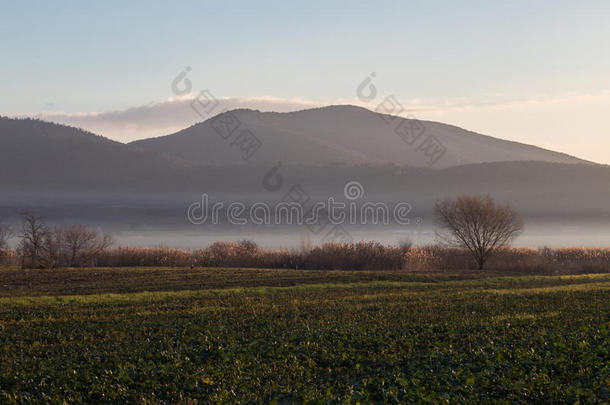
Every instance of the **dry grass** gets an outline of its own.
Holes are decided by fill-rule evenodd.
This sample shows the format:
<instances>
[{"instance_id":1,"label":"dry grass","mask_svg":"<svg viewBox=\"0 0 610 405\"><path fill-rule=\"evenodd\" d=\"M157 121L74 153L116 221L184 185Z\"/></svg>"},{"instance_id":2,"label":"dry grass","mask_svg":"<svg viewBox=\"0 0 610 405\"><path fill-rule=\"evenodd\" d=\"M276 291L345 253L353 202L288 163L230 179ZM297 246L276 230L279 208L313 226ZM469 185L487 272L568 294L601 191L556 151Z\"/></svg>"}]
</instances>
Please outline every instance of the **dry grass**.
<instances>
[{"instance_id":1,"label":"dry grass","mask_svg":"<svg viewBox=\"0 0 610 405\"><path fill-rule=\"evenodd\" d=\"M205 248L194 250L187 250L162 247L149 248L129 247L119 247L105 250L90 263L93 267L135 267L148 266L175 267L228 267L304 269L353 270L412 270L419 271L460 270L477 268L469 252L460 249L435 246L411 247L408 243L397 246L388 246L375 242L363 242L344 244L330 242L320 246L297 249L264 249L249 241L234 242L218 241ZM610 248L569 247L556 249L546 248L504 248L491 257L485 268L498 272L532 274L574 274L598 272L604 273L610 271ZM20 262L18 255L13 250L4 250L0 257L5 264L18 266Z\"/></svg>"}]
</instances>

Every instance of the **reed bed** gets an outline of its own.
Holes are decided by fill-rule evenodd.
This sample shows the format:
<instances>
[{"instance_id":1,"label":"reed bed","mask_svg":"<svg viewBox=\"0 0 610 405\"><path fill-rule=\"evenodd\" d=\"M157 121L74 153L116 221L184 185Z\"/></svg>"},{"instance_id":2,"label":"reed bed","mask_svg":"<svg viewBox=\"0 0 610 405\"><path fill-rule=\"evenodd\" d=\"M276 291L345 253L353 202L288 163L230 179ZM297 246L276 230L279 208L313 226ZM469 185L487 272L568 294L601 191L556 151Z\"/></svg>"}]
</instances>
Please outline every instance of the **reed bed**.
<instances>
[{"instance_id":1,"label":"reed bed","mask_svg":"<svg viewBox=\"0 0 610 405\"><path fill-rule=\"evenodd\" d=\"M87 266L98 267L227 267L348 270L451 270L474 269L476 265L468 252L462 249L435 245L415 246L406 243L396 246L370 242L344 243L328 243L313 247L305 246L299 249L275 249L261 248L251 241L245 240L240 242L218 241L202 249L189 250L164 247L151 247L147 248L123 246L106 249L95 256ZM490 270L534 274L574 274L610 271L610 248L575 247L555 248L526 248L508 247L500 250L490 258L485 267ZM20 266L21 261L18 252L8 249L0 251L0 261L6 265ZM58 262L59 267L67 265Z\"/></svg>"}]
</instances>

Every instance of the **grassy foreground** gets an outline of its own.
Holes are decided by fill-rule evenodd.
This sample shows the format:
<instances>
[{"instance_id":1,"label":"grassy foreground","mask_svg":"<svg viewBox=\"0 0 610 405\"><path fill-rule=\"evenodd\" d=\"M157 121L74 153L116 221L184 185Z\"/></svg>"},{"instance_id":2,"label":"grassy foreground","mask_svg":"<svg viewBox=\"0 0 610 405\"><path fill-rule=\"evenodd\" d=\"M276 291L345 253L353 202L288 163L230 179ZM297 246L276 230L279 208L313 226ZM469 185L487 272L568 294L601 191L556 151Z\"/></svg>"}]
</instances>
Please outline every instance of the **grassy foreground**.
<instances>
[{"instance_id":1,"label":"grassy foreground","mask_svg":"<svg viewBox=\"0 0 610 405\"><path fill-rule=\"evenodd\" d=\"M59 270L44 274L0 269L0 403L71 403L128 402L147 403L274 402L280 403L465 402L528 402L604 403L610 400L610 274L551 277L510 277L480 278L480 274L414 274L402 272L344 272L216 269L210 270L131 269Z\"/></svg>"}]
</instances>

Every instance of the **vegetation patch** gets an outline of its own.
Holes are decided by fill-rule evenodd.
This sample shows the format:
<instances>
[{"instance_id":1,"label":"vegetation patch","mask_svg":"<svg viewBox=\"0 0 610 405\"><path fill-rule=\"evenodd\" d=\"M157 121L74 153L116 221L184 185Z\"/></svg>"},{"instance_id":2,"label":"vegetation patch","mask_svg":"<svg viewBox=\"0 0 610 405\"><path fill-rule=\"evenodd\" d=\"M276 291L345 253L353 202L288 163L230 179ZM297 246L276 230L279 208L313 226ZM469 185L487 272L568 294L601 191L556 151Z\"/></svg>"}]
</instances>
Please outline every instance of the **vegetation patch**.
<instances>
[{"instance_id":1,"label":"vegetation patch","mask_svg":"<svg viewBox=\"0 0 610 405\"><path fill-rule=\"evenodd\" d=\"M234 269L218 270L217 277L227 277L226 287L159 291L115 293L116 286L103 283L97 294L28 296L22 290L0 299L0 403L89 403L93 402L186 403L339 403L528 402L600 403L610 401L610 275L588 275L569 277L507 277L480 279L411 281L401 273L387 279L359 280L346 271L344 281L314 282L306 277L294 286L235 286L228 277Z\"/></svg>"}]
</instances>

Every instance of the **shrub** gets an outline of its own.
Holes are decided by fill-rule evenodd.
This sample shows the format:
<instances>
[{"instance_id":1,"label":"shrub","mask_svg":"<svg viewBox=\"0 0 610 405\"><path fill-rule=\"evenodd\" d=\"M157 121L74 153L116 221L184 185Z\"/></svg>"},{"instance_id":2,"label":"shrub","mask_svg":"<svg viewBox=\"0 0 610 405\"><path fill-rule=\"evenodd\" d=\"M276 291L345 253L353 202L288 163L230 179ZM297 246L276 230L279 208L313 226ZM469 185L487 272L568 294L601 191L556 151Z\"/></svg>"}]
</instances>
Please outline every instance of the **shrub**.
<instances>
[{"instance_id":1,"label":"shrub","mask_svg":"<svg viewBox=\"0 0 610 405\"><path fill-rule=\"evenodd\" d=\"M239 242L219 241L201 249L189 250L161 247L146 248L138 247L125 247L107 248L97 254L91 264L100 267L126 267L149 266L176 267L228 267L348 270L392 270L403 269L411 271L461 270L477 268L477 264L468 251L459 248L434 245L412 247L409 243L396 246L389 246L374 242L340 243L327 243L307 249L271 249L261 248L251 241L244 240ZM594 248L572 247L552 249L547 247L539 249L506 247L499 250L487 263L488 269L500 272L531 274L574 274L610 271L610 248ZM19 265L20 257L16 250L5 249L0 252L0 264Z\"/></svg>"}]
</instances>

